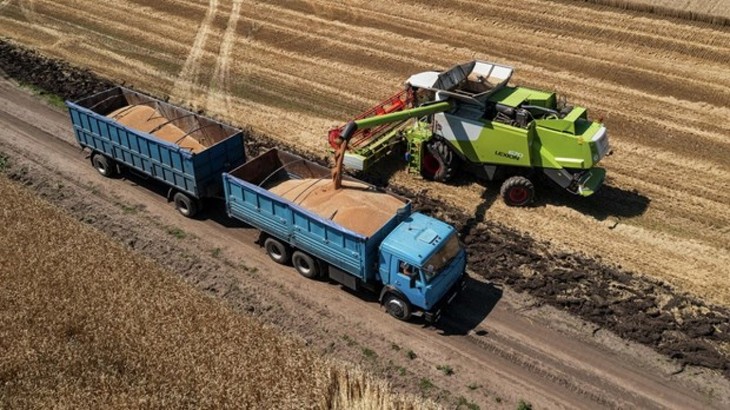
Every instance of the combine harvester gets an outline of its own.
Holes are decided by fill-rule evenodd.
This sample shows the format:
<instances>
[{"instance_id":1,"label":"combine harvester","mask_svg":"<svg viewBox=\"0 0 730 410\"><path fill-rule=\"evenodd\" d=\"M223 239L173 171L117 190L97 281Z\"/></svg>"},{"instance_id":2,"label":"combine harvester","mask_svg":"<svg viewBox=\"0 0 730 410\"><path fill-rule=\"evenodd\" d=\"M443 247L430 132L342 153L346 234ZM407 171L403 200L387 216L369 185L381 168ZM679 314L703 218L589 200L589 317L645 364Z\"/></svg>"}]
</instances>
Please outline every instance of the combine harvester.
<instances>
[{"instance_id":1,"label":"combine harvester","mask_svg":"<svg viewBox=\"0 0 730 410\"><path fill-rule=\"evenodd\" d=\"M514 71L510 67L479 61L473 61L442 72L425 72L411 76L406 82L405 89L365 112L343 126L329 130L329 143L337 152L337 160L346 167L357 170L366 170L393 152L404 153L408 171L436 181L447 181L463 169L487 180L504 180L500 192L507 205L523 206L533 202L535 178L539 172L574 195L591 196L603 183L605 170L595 166L609 151L606 127L601 123L588 120L586 108L568 106L565 101L559 101L554 93L507 85Z\"/></svg>"}]
</instances>

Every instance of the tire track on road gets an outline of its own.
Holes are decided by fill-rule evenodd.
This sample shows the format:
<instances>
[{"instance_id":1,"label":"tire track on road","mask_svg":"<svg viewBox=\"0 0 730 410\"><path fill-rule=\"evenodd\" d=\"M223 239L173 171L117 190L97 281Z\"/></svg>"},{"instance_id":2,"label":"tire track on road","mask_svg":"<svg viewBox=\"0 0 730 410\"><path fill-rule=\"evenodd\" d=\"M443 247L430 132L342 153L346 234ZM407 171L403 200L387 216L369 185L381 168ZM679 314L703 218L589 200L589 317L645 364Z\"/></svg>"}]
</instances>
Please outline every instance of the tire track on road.
<instances>
[{"instance_id":1,"label":"tire track on road","mask_svg":"<svg viewBox=\"0 0 730 410\"><path fill-rule=\"evenodd\" d=\"M217 12L218 4L218 0L210 0L208 9L204 18L201 22L191 49L173 87L173 94L179 99L191 104L194 104L195 91L198 87L197 83L200 72L200 60L210 33L212 28L213 21Z\"/></svg>"}]
</instances>

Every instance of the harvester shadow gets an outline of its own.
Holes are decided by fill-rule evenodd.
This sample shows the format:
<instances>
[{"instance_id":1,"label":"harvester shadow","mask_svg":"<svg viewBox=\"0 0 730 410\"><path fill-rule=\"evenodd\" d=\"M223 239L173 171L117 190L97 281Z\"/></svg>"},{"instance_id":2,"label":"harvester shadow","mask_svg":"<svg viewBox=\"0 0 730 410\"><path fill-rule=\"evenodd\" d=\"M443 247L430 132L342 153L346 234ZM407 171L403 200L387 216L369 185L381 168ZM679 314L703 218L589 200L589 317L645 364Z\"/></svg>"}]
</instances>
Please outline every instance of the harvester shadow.
<instances>
[{"instance_id":1,"label":"harvester shadow","mask_svg":"<svg viewBox=\"0 0 730 410\"><path fill-rule=\"evenodd\" d=\"M539 207L548 205L565 206L602 221L612 217L617 218L628 218L643 215L648 208L651 201L650 198L634 190L626 190L605 183L596 193L588 197L580 197L553 187L539 187L537 194L537 199L534 205Z\"/></svg>"}]
</instances>

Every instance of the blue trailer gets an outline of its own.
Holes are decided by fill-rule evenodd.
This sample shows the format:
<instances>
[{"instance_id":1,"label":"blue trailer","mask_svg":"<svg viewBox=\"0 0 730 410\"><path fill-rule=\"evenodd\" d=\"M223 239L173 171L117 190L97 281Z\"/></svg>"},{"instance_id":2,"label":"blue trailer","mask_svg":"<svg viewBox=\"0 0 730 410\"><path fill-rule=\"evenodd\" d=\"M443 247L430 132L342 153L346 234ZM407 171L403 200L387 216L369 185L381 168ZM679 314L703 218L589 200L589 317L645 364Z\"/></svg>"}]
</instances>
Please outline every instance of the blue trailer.
<instances>
[{"instance_id":1,"label":"blue trailer","mask_svg":"<svg viewBox=\"0 0 730 410\"><path fill-rule=\"evenodd\" d=\"M273 149L222 176L228 215L263 231L263 246L271 258L278 263L287 264L291 262L299 273L308 278L327 277L353 290L364 288L377 292L388 313L400 320L408 320L413 313L422 314L428 322L437 320L443 306L452 300L465 284L466 254L453 227L439 220L411 211L411 204L407 199L388 194L402 201L402 206L377 230L368 236L353 231L300 205L271 192L273 186L290 179L329 179L331 170L291 154Z\"/></svg>"},{"instance_id":2,"label":"blue trailer","mask_svg":"<svg viewBox=\"0 0 730 410\"><path fill-rule=\"evenodd\" d=\"M178 211L186 217L192 217L202 208L202 198L219 197L222 193L222 173L245 163L244 138L242 131L151 97L123 87L115 87L74 102L66 101L78 143L91 151L90 159L93 165L102 176L113 177L126 168L164 183L169 187L168 199L173 200Z\"/></svg>"}]
</instances>

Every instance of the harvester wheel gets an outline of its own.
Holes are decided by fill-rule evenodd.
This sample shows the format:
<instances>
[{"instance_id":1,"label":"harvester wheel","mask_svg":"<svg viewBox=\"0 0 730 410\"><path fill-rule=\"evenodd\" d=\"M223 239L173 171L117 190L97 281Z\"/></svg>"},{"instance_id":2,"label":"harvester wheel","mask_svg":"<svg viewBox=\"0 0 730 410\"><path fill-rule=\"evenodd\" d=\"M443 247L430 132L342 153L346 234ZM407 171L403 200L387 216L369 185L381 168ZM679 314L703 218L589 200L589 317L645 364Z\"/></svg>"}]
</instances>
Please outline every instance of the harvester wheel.
<instances>
[{"instance_id":1,"label":"harvester wheel","mask_svg":"<svg viewBox=\"0 0 730 410\"><path fill-rule=\"evenodd\" d=\"M411 314L411 307L409 303L400 297L396 295L391 293L386 296L384 303L386 310L390 315L399 320L406 321L410 320Z\"/></svg>"},{"instance_id":2,"label":"harvester wheel","mask_svg":"<svg viewBox=\"0 0 730 410\"><path fill-rule=\"evenodd\" d=\"M196 200L181 192L179 192L174 195L173 200L176 208L182 215L186 217L191 218L198 212L198 205Z\"/></svg>"},{"instance_id":3,"label":"harvester wheel","mask_svg":"<svg viewBox=\"0 0 730 410\"><path fill-rule=\"evenodd\" d=\"M509 178L502 184L500 192L501 195L506 204L510 206L525 206L529 204L533 201L535 193L533 183L528 179L522 176L514 176Z\"/></svg>"},{"instance_id":4,"label":"harvester wheel","mask_svg":"<svg viewBox=\"0 0 730 410\"><path fill-rule=\"evenodd\" d=\"M457 161L450 147L443 140L435 139L426 144L422 160L422 174L424 178L441 182L445 182L452 178L457 165Z\"/></svg>"},{"instance_id":5,"label":"harvester wheel","mask_svg":"<svg viewBox=\"0 0 730 410\"><path fill-rule=\"evenodd\" d=\"M273 261L280 264L285 265L289 263L291 259L291 251L288 245L283 243L277 239L272 237L267 237L264 243L264 247L267 253Z\"/></svg>"},{"instance_id":6,"label":"harvester wheel","mask_svg":"<svg viewBox=\"0 0 730 410\"><path fill-rule=\"evenodd\" d=\"M303 276L309 279L315 279L319 277L320 273L319 265L315 259L303 252L299 251L295 251L292 255L292 262L297 271Z\"/></svg>"},{"instance_id":7,"label":"harvester wheel","mask_svg":"<svg viewBox=\"0 0 730 410\"><path fill-rule=\"evenodd\" d=\"M102 154L98 153L94 153L91 158L92 164L97 171L103 176L109 178L116 176L117 172L116 165L113 161Z\"/></svg>"}]
</instances>

